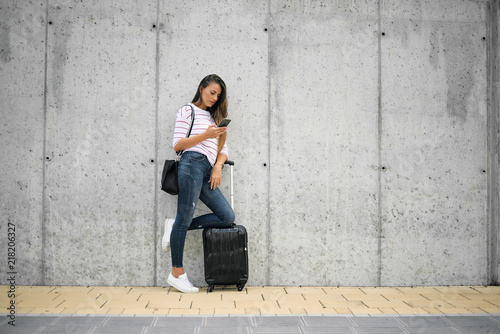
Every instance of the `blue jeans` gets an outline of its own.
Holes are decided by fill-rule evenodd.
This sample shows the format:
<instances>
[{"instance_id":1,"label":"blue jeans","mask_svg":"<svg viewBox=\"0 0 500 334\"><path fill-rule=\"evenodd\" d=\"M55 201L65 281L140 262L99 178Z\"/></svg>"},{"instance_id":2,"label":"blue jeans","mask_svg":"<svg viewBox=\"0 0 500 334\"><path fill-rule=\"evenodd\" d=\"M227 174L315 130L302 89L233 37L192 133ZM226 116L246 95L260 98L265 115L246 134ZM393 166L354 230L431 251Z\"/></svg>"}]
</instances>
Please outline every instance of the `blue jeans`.
<instances>
[{"instance_id":1,"label":"blue jeans","mask_svg":"<svg viewBox=\"0 0 500 334\"><path fill-rule=\"evenodd\" d=\"M200 153L188 151L182 154L178 167L178 180L179 188L176 219L171 232L170 241L172 262L172 266L178 268L183 268L183 254L186 235L188 230L201 229L209 227L230 227L234 221L235 217L233 210L219 189L211 190L209 181L212 171L212 167L206 156ZM214 213L202 215L193 219L194 213L199 199Z\"/></svg>"}]
</instances>

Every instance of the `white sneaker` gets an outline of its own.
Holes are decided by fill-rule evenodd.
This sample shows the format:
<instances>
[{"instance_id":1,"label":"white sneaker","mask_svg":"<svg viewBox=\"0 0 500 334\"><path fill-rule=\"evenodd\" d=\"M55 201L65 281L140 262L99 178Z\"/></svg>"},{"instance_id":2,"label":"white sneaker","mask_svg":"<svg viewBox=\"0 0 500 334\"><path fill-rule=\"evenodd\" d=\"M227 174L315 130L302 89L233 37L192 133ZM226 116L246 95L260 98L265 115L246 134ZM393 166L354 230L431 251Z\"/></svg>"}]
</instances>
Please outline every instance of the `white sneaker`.
<instances>
[{"instance_id":1,"label":"white sneaker","mask_svg":"<svg viewBox=\"0 0 500 334\"><path fill-rule=\"evenodd\" d=\"M166 219L165 224L165 231L162 240L162 248L163 252L167 252L169 250L170 246L170 237L173 225L174 225L175 221L174 219Z\"/></svg>"},{"instance_id":2,"label":"white sneaker","mask_svg":"<svg viewBox=\"0 0 500 334\"><path fill-rule=\"evenodd\" d=\"M170 272L167 282L169 284L178 290L185 293L196 293L200 290L198 288L194 287L188 279L186 273L183 274L176 278Z\"/></svg>"}]
</instances>

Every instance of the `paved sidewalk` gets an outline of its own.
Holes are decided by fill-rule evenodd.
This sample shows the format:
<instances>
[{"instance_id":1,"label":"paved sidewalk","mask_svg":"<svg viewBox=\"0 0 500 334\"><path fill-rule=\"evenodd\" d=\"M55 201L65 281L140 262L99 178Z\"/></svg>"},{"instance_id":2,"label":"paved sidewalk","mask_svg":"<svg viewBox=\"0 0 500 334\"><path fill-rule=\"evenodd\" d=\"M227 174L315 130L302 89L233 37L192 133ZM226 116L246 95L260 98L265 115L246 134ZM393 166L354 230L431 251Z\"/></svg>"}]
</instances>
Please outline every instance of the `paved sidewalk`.
<instances>
[{"instance_id":1,"label":"paved sidewalk","mask_svg":"<svg viewBox=\"0 0 500 334\"><path fill-rule=\"evenodd\" d=\"M212 316L250 315L256 316L267 315L437 315L500 314L500 287L471 286L467 287L384 287L380 288L368 287L353 288L348 287L246 287L241 293L235 288L217 288L210 294L205 287L196 294L183 294L170 287L72 287L50 286L17 286L15 293L16 315L37 315L46 314L69 315L133 315L176 316L185 315ZM9 286L0 286L1 313L5 314L10 301L7 297Z\"/></svg>"},{"instance_id":2,"label":"paved sidewalk","mask_svg":"<svg viewBox=\"0 0 500 334\"><path fill-rule=\"evenodd\" d=\"M218 288L211 293L205 288L196 294L182 294L171 288L151 287L102 287L16 286L15 291L15 327L9 324L9 314L3 311L0 323L0 333L122 333L158 333L223 334L227 333L264 334L381 333L385 334L400 333L440 334L455 333L469 334L500 333L500 287L471 286L467 287L386 287L382 288L364 287L357 288L343 287L248 287L240 292L233 288ZM4 311L10 305L9 286L0 286L1 306Z\"/></svg>"}]
</instances>

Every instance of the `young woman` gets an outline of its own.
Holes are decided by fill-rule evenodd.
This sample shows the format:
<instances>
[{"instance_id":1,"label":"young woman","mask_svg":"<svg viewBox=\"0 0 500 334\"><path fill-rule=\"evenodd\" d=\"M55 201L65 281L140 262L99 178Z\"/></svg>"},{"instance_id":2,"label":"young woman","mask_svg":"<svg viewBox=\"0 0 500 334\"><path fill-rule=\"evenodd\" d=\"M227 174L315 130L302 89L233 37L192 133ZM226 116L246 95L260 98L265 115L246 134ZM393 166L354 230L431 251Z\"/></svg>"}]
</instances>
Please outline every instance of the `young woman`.
<instances>
[{"instance_id":1,"label":"young woman","mask_svg":"<svg viewBox=\"0 0 500 334\"><path fill-rule=\"evenodd\" d=\"M165 232L162 242L163 251L167 251L170 245L173 268L166 282L181 292L191 293L200 291L190 283L183 268L183 253L187 230L202 229L208 227L230 227L234 220L234 212L218 187L221 183L221 170L228 156L228 150L225 142L227 127L216 127L222 119L227 116L226 85L219 76L213 74L205 77L200 83L190 106L184 106L177 113L173 141L174 151L184 151L181 157L178 168L178 177L179 189L176 219L167 219L165 223ZM202 215L193 219L194 212L199 199L214 213ZM186 138L191 124L191 114L193 108L195 117L190 137Z\"/></svg>"}]
</instances>

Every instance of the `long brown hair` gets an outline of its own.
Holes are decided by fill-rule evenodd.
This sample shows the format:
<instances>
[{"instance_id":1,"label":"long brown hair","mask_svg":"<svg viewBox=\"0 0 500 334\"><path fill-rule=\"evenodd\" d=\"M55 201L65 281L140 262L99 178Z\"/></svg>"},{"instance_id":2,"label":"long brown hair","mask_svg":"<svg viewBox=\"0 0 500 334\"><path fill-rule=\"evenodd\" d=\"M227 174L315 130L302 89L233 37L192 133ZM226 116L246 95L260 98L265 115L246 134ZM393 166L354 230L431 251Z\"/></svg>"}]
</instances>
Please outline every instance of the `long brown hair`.
<instances>
[{"instance_id":1,"label":"long brown hair","mask_svg":"<svg viewBox=\"0 0 500 334\"><path fill-rule=\"evenodd\" d=\"M226 86L224 82L218 75L214 74L210 74L203 78L199 85L196 93L192 101L195 104L201 101L201 90L207 87L211 83L215 83L219 84L221 88L221 92L220 96L215 104L211 107L207 108L215 122L219 124L222 119L228 116L227 107L227 99ZM218 147L218 155L223 147L226 141L227 133L225 133L219 136Z\"/></svg>"}]
</instances>

